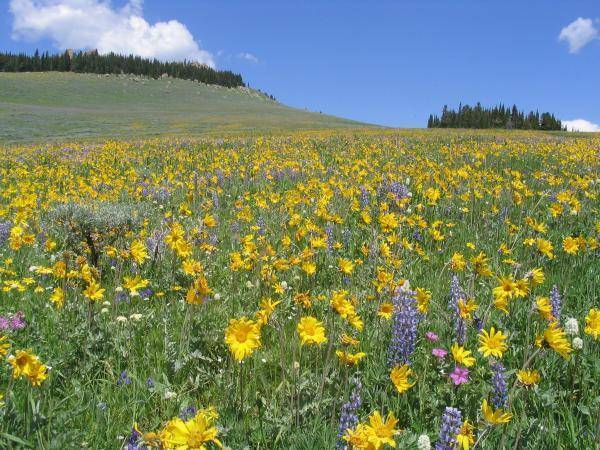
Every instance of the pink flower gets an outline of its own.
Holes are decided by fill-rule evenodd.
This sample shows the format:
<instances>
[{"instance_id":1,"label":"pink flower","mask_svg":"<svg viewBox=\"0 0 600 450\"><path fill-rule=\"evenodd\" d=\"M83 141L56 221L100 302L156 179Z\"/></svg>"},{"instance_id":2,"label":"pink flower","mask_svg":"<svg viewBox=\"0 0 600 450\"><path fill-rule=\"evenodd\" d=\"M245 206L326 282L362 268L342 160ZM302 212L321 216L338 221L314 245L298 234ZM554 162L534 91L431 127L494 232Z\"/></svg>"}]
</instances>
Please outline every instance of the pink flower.
<instances>
[{"instance_id":1,"label":"pink flower","mask_svg":"<svg viewBox=\"0 0 600 450\"><path fill-rule=\"evenodd\" d=\"M459 367L461 366L456 366L453 373L450 374L450 377L456 386L463 384L468 382L469 370L465 368Z\"/></svg>"},{"instance_id":2,"label":"pink flower","mask_svg":"<svg viewBox=\"0 0 600 450\"><path fill-rule=\"evenodd\" d=\"M433 332L430 331L425 334L425 335L428 340L434 342L438 340L439 339L438 335Z\"/></svg>"},{"instance_id":3,"label":"pink flower","mask_svg":"<svg viewBox=\"0 0 600 450\"><path fill-rule=\"evenodd\" d=\"M438 358L442 359L446 356L448 352L444 349L442 348L433 348L432 350L432 354Z\"/></svg>"}]
</instances>

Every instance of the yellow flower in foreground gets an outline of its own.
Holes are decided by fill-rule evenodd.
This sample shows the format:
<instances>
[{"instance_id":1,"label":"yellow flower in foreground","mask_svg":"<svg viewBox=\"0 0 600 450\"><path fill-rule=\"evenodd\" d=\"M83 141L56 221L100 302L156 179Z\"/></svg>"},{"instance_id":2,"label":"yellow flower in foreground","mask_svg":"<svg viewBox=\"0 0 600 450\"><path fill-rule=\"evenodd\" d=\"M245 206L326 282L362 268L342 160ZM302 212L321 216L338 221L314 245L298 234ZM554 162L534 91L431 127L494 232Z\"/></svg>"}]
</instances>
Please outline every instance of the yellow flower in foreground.
<instances>
[{"instance_id":1,"label":"yellow flower in foreground","mask_svg":"<svg viewBox=\"0 0 600 450\"><path fill-rule=\"evenodd\" d=\"M507 350L507 346L504 342L507 337L500 331L496 331L494 327L491 327L489 333L485 330L481 331L478 336L479 342L481 346L477 350L486 357L493 356L498 358L502 357L504 352Z\"/></svg>"},{"instance_id":2,"label":"yellow flower in foreground","mask_svg":"<svg viewBox=\"0 0 600 450\"><path fill-rule=\"evenodd\" d=\"M369 418L369 423L360 423L353 429L348 429L343 437L349 444L351 448L356 449L378 450L384 446L388 445L395 448L396 444L394 436L400 432L394 428L398 421L395 417L393 413L389 413L385 421L379 412L374 412Z\"/></svg>"},{"instance_id":3,"label":"yellow flower in foreground","mask_svg":"<svg viewBox=\"0 0 600 450\"><path fill-rule=\"evenodd\" d=\"M349 260L344 258L340 258L338 262L339 270L343 273L348 275L352 273L354 269L355 265L352 261Z\"/></svg>"},{"instance_id":4,"label":"yellow flower in foreground","mask_svg":"<svg viewBox=\"0 0 600 450\"><path fill-rule=\"evenodd\" d=\"M165 449L190 450L204 450L208 448L205 444L212 442L220 448L225 448L217 437L218 433L215 423L218 416L212 408L200 410L192 419L185 421L177 417L170 420L166 425L162 433L160 433L162 444Z\"/></svg>"},{"instance_id":5,"label":"yellow flower in foreground","mask_svg":"<svg viewBox=\"0 0 600 450\"><path fill-rule=\"evenodd\" d=\"M495 411L488 405L487 400L484 399L482 405L482 412L487 423L494 425L509 423L512 417L512 413L505 412L500 408Z\"/></svg>"},{"instance_id":6,"label":"yellow flower in foreground","mask_svg":"<svg viewBox=\"0 0 600 450\"><path fill-rule=\"evenodd\" d=\"M10 344L7 340L6 336L4 336L0 335L0 357L3 357L7 355L11 345Z\"/></svg>"},{"instance_id":7,"label":"yellow flower in foreground","mask_svg":"<svg viewBox=\"0 0 600 450\"><path fill-rule=\"evenodd\" d=\"M148 254L146 246L141 240L136 240L131 243L130 249L130 254L132 259L135 260L138 265L142 264L148 257Z\"/></svg>"},{"instance_id":8,"label":"yellow flower in foreground","mask_svg":"<svg viewBox=\"0 0 600 450\"><path fill-rule=\"evenodd\" d=\"M594 339L598 339L600 336L600 309L592 308L586 317L586 325L584 331L585 333L590 335L594 337Z\"/></svg>"},{"instance_id":9,"label":"yellow flower in foreground","mask_svg":"<svg viewBox=\"0 0 600 450\"><path fill-rule=\"evenodd\" d=\"M542 317L547 320L553 320L554 318L552 314L552 306L550 302L548 297L538 297L536 300L536 308Z\"/></svg>"},{"instance_id":10,"label":"yellow flower in foreground","mask_svg":"<svg viewBox=\"0 0 600 450\"><path fill-rule=\"evenodd\" d=\"M380 306L377 315L384 318L384 319L389 320L392 318L392 315L394 307L392 303L390 302L383 302Z\"/></svg>"},{"instance_id":11,"label":"yellow flower in foreground","mask_svg":"<svg viewBox=\"0 0 600 450\"><path fill-rule=\"evenodd\" d=\"M347 352L342 351L337 349L336 354L341 361L342 362L349 365L357 365L362 358L366 357L366 353L362 352L359 352L354 354Z\"/></svg>"},{"instance_id":12,"label":"yellow flower in foreground","mask_svg":"<svg viewBox=\"0 0 600 450\"><path fill-rule=\"evenodd\" d=\"M459 432L456 437L457 444L459 449L464 450L469 450L470 446L475 443L475 438L473 433L474 429L473 425L467 420L466 420L461 427Z\"/></svg>"},{"instance_id":13,"label":"yellow flower in foreground","mask_svg":"<svg viewBox=\"0 0 600 450\"><path fill-rule=\"evenodd\" d=\"M52 294L50 300L56 307L60 309L64 304L64 300L65 296L63 289L59 287L55 287Z\"/></svg>"},{"instance_id":14,"label":"yellow flower in foreground","mask_svg":"<svg viewBox=\"0 0 600 450\"><path fill-rule=\"evenodd\" d=\"M402 394L416 384L416 382L409 382L409 377L413 374L412 369L406 364L402 366L395 366L392 370L390 376L391 379L398 392Z\"/></svg>"},{"instance_id":15,"label":"yellow flower in foreground","mask_svg":"<svg viewBox=\"0 0 600 450\"><path fill-rule=\"evenodd\" d=\"M538 383L541 378L539 372L536 370L519 370L517 373L517 378L523 385L527 386L531 386Z\"/></svg>"},{"instance_id":16,"label":"yellow flower in foreground","mask_svg":"<svg viewBox=\"0 0 600 450\"><path fill-rule=\"evenodd\" d=\"M135 277L129 277L125 276L124 279L123 286L130 291L130 296L135 296L139 294L139 290L144 288L149 285L149 280L142 279L140 275L136 275Z\"/></svg>"},{"instance_id":17,"label":"yellow flower in foreground","mask_svg":"<svg viewBox=\"0 0 600 450\"><path fill-rule=\"evenodd\" d=\"M454 360L458 363L467 367L472 367L475 363L475 358L471 356L471 351L467 350L463 347L458 345L456 342L451 348L451 350Z\"/></svg>"},{"instance_id":18,"label":"yellow flower in foreground","mask_svg":"<svg viewBox=\"0 0 600 450\"><path fill-rule=\"evenodd\" d=\"M103 298L103 294L106 290L99 287L101 286L96 282L92 280L90 280L90 282L86 289L83 292L84 296L91 300L100 300Z\"/></svg>"},{"instance_id":19,"label":"yellow flower in foreground","mask_svg":"<svg viewBox=\"0 0 600 450\"><path fill-rule=\"evenodd\" d=\"M398 421L392 411L390 412L385 420L382 417L380 413L376 410L369 418L369 424L366 428L369 443L377 450L386 444L392 447L396 447L396 443L394 439L394 435L398 434L399 430L394 429Z\"/></svg>"},{"instance_id":20,"label":"yellow flower in foreground","mask_svg":"<svg viewBox=\"0 0 600 450\"><path fill-rule=\"evenodd\" d=\"M8 359L9 364L11 365L13 370L12 375L14 379L24 376L27 377L33 386L38 386L48 377L47 372L48 368L40 362L38 357L31 352L31 350L16 350L15 355L11 355Z\"/></svg>"},{"instance_id":21,"label":"yellow flower in foreground","mask_svg":"<svg viewBox=\"0 0 600 450\"><path fill-rule=\"evenodd\" d=\"M260 347L260 330L258 324L253 321L246 318L245 316L239 319L231 319L228 327L225 332L225 341L236 360L241 361L246 357L251 355L254 351L256 349Z\"/></svg>"},{"instance_id":22,"label":"yellow flower in foreground","mask_svg":"<svg viewBox=\"0 0 600 450\"><path fill-rule=\"evenodd\" d=\"M537 238L536 241L536 245L538 249L538 251L547 257L547 258L551 259L555 258L552 252L553 251L553 247L551 242L545 239L541 238Z\"/></svg>"},{"instance_id":23,"label":"yellow flower in foreground","mask_svg":"<svg viewBox=\"0 0 600 450\"><path fill-rule=\"evenodd\" d=\"M542 336L538 337L537 342L538 346L547 345L558 353L564 358L567 359L573 350L569 342L563 329L558 326L557 322L552 322L545 330Z\"/></svg>"},{"instance_id":24,"label":"yellow flower in foreground","mask_svg":"<svg viewBox=\"0 0 600 450\"><path fill-rule=\"evenodd\" d=\"M315 317L307 316L301 318L297 326L297 330L300 336L302 345L307 344L315 344L319 345L327 341L325 334L325 330L323 326L322 322L318 321Z\"/></svg>"},{"instance_id":25,"label":"yellow flower in foreground","mask_svg":"<svg viewBox=\"0 0 600 450\"><path fill-rule=\"evenodd\" d=\"M422 288L416 288L415 293L415 297L417 305L418 310L422 313L427 313L429 303L432 295L430 291Z\"/></svg>"},{"instance_id":26,"label":"yellow flower in foreground","mask_svg":"<svg viewBox=\"0 0 600 450\"><path fill-rule=\"evenodd\" d=\"M572 255L576 255L579 250L579 240L570 236L563 239L562 246L565 253Z\"/></svg>"}]
</instances>

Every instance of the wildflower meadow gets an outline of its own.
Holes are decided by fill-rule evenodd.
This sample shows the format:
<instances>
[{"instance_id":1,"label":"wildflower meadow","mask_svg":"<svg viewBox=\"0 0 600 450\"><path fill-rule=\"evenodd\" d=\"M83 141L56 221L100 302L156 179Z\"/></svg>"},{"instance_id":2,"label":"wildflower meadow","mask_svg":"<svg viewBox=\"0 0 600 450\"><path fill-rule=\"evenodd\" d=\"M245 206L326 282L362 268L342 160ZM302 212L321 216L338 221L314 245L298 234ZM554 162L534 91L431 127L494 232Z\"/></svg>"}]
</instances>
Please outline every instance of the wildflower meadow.
<instances>
[{"instance_id":1,"label":"wildflower meadow","mask_svg":"<svg viewBox=\"0 0 600 450\"><path fill-rule=\"evenodd\" d=\"M600 137L555 133L441 130L404 131L372 129L208 138L138 140L5 146L0 156L0 448L69 449L375 449L591 449L600 447L600 276L599 251Z\"/></svg>"}]
</instances>

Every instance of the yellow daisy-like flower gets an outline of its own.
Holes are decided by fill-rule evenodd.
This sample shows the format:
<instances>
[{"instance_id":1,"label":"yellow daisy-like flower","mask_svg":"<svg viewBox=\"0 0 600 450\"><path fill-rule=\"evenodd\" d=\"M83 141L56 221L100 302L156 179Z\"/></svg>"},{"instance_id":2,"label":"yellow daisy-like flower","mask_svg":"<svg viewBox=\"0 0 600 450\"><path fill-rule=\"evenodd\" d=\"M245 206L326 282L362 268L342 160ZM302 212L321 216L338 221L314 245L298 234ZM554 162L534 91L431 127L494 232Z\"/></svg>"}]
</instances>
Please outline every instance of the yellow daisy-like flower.
<instances>
[{"instance_id":1,"label":"yellow daisy-like flower","mask_svg":"<svg viewBox=\"0 0 600 450\"><path fill-rule=\"evenodd\" d=\"M245 316L239 319L231 319L228 327L225 332L225 341L234 357L236 360L241 361L248 356L250 356L255 350L261 346L260 337L260 329L257 323L248 319Z\"/></svg>"},{"instance_id":2,"label":"yellow daisy-like flower","mask_svg":"<svg viewBox=\"0 0 600 450\"><path fill-rule=\"evenodd\" d=\"M519 370L517 373L517 378L523 385L527 386L531 386L538 383L541 378L540 373L536 370Z\"/></svg>"},{"instance_id":3,"label":"yellow daisy-like flower","mask_svg":"<svg viewBox=\"0 0 600 450\"><path fill-rule=\"evenodd\" d=\"M185 421L178 417L174 418L168 422L160 436L162 441L162 445L165 449L188 450L207 450L206 444L213 443L220 448L225 448L217 437L218 431L215 425L217 415L212 408L200 410L192 419Z\"/></svg>"},{"instance_id":4,"label":"yellow daisy-like flower","mask_svg":"<svg viewBox=\"0 0 600 450\"><path fill-rule=\"evenodd\" d=\"M380 306L377 315L384 318L384 319L389 320L393 317L392 316L394 308L393 304L390 302L383 302Z\"/></svg>"},{"instance_id":5,"label":"yellow daisy-like flower","mask_svg":"<svg viewBox=\"0 0 600 450\"><path fill-rule=\"evenodd\" d=\"M549 320L554 320L552 313L552 306L550 302L548 297L538 297L536 300L536 308L539 313L544 319Z\"/></svg>"},{"instance_id":6,"label":"yellow daisy-like flower","mask_svg":"<svg viewBox=\"0 0 600 450\"><path fill-rule=\"evenodd\" d=\"M131 243L130 249L130 254L132 259L135 260L138 265L142 264L148 258L148 254L146 246L141 240L136 240Z\"/></svg>"},{"instance_id":7,"label":"yellow daisy-like flower","mask_svg":"<svg viewBox=\"0 0 600 450\"><path fill-rule=\"evenodd\" d=\"M5 336L0 335L0 357L3 357L7 355L9 350L11 346L9 342L7 342L7 337Z\"/></svg>"},{"instance_id":8,"label":"yellow daisy-like flower","mask_svg":"<svg viewBox=\"0 0 600 450\"><path fill-rule=\"evenodd\" d=\"M463 347L458 345L458 343L454 343L451 349L452 354L454 359L457 363L462 365L466 367L472 367L475 363L475 358L471 355L471 351L467 350Z\"/></svg>"},{"instance_id":9,"label":"yellow daisy-like flower","mask_svg":"<svg viewBox=\"0 0 600 450\"><path fill-rule=\"evenodd\" d=\"M390 377L394 385L399 393L401 394L405 392L417 383L414 381L410 383L409 379L413 374L412 369L406 364L402 366L397 365L393 368L391 372Z\"/></svg>"},{"instance_id":10,"label":"yellow daisy-like flower","mask_svg":"<svg viewBox=\"0 0 600 450\"><path fill-rule=\"evenodd\" d=\"M348 275L352 273L354 269L355 265L352 261L349 260L344 258L340 258L338 261L338 266L340 271L343 273Z\"/></svg>"},{"instance_id":11,"label":"yellow daisy-like flower","mask_svg":"<svg viewBox=\"0 0 600 450\"><path fill-rule=\"evenodd\" d=\"M426 313L428 309L428 306L432 296L431 292L425 289L421 288L416 288L415 293L415 297L417 304L418 310L422 313Z\"/></svg>"},{"instance_id":12,"label":"yellow daisy-like flower","mask_svg":"<svg viewBox=\"0 0 600 450\"><path fill-rule=\"evenodd\" d=\"M87 287L83 292L84 296L89 299L98 301L102 299L105 289L100 288L100 285L96 282L91 280Z\"/></svg>"},{"instance_id":13,"label":"yellow daisy-like flower","mask_svg":"<svg viewBox=\"0 0 600 450\"><path fill-rule=\"evenodd\" d=\"M475 437L473 432L475 427L466 419L461 427L459 432L456 437L458 449L465 450L469 450L470 446L475 443Z\"/></svg>"},{"instance_id":14,"label":"yellow daisy-like flower","mask_svg":"<svg viewBox=\"0 0 600 450\"><path fill-rule=\"evenodd\" d=\"M364 352L351 353L342 351L337 349L336 354L341 362L350 365L357 365L360 361L362 359L367 356Z\"/></svg>"},{"instance_id":15,"label":"yellow daisy-like flower","mask_svg":"<svg viewBox=\"0 0 600 450\"><path fill-rule=\"evenodd\" d=\"M504 411L503 409L499 408L495 411L488 405L487 400L484 399L482 405L482 411L484 418L489 424L494 425L504 424L509 423L512 417L512 414Z\"/></svg>"},{"instance_id":16,"label":"yellow daisy-like flower","mask_svg":"<svg viewBox=\"0 0 600 450\"><path fill-rule=\"evenodd\" d=\"M480 345L478 351L484 355L484 357L494 356L500 359L508 348L504 341L508 338L500 330L496 331L494 327L491 327L490 331L483 330L479 333L478 338Z\"/></svg>"},{"instance_id":17,"label":"yellow daisy-like flower","mask_svg":"<svg viewBox=\"0 0 600 450\"><path fill-rule=\"evenodd\" d=\"M302 345L309 344L315 344L319 345L327 341L325 334L325 329L323 326L322 322L318 321L315 317L308 316L301 318L297 326L297 331L300 336Z\"/></svg>"},{"instance_id":18,"label":"yellow daisy-like flower","mask_svg":"<svg viewBox=\"0 0 600 450\"><path fill-rule=\"evenodd\" d=\"M565 238L564 237L562 244L563 249L565 253L572 255L576 255L578 253L579 249L579 239L575 238L569 236Z\"/></svg>"},{"instance_id":19,"label":"yellow daisy-like flower","mask_svg":"<svg viewBox=\"0 0 600 450\"><path fill-rule=\"evenodd\" d=\"M590 335L594 337L594 339L599 339L600 335L600 309L592 308L589 312L585 319L586 321L586 325L584 331L585 333Z\"/></svg>"},{"instance_id":20,"label":"yellow daisy-like flower","mask_svg":"<svg viewBox=\"0 0 600 450\"><path fill-rule=\"evenodd\" d=\"M65 294L62 288L58 287L55 287L52 294L50 300L56 307L60 309L64 304Z\"/></svg>"},{"instance_id":21,"label":"yellow daisy-like flower","mask_svg":"<svg viewBox=\"0 0 600 450\"><path fill-rule=\"evenodd\" d=\"M559 327L557 322L552 322L543 333L536 341L537 345L541 347L547 345L558 353L564 358L567 359L573 350L569 342L566 337L566 333Z\"/></svg>"}]
</instances>

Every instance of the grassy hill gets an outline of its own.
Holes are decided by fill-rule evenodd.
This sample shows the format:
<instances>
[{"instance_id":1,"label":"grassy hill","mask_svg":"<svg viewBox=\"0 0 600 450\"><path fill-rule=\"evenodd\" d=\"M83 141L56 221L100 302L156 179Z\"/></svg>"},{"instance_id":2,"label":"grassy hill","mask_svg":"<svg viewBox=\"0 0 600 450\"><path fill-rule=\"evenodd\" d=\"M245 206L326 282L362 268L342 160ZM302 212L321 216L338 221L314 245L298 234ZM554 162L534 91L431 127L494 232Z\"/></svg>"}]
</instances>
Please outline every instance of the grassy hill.
<instances>
[{"instance_id":1,"label":"grassy hill","mask_svg":"<svg viewBox=\"0 0 600 450\"><path fill-rule=\"evenodd\" d=\"M358 122L287 107L249 88L231 89L184 80L167 78L155 80L131 75L104 75L49 72L45 73L0 73L0 141L11 142L76 139L102 137L124 138L132 136L149 137L155 135L199 135L207 133L252 132L269 132L294 129L316 129L338 127L357 127L366 125Z\"/></svg>"}]
</instances>

